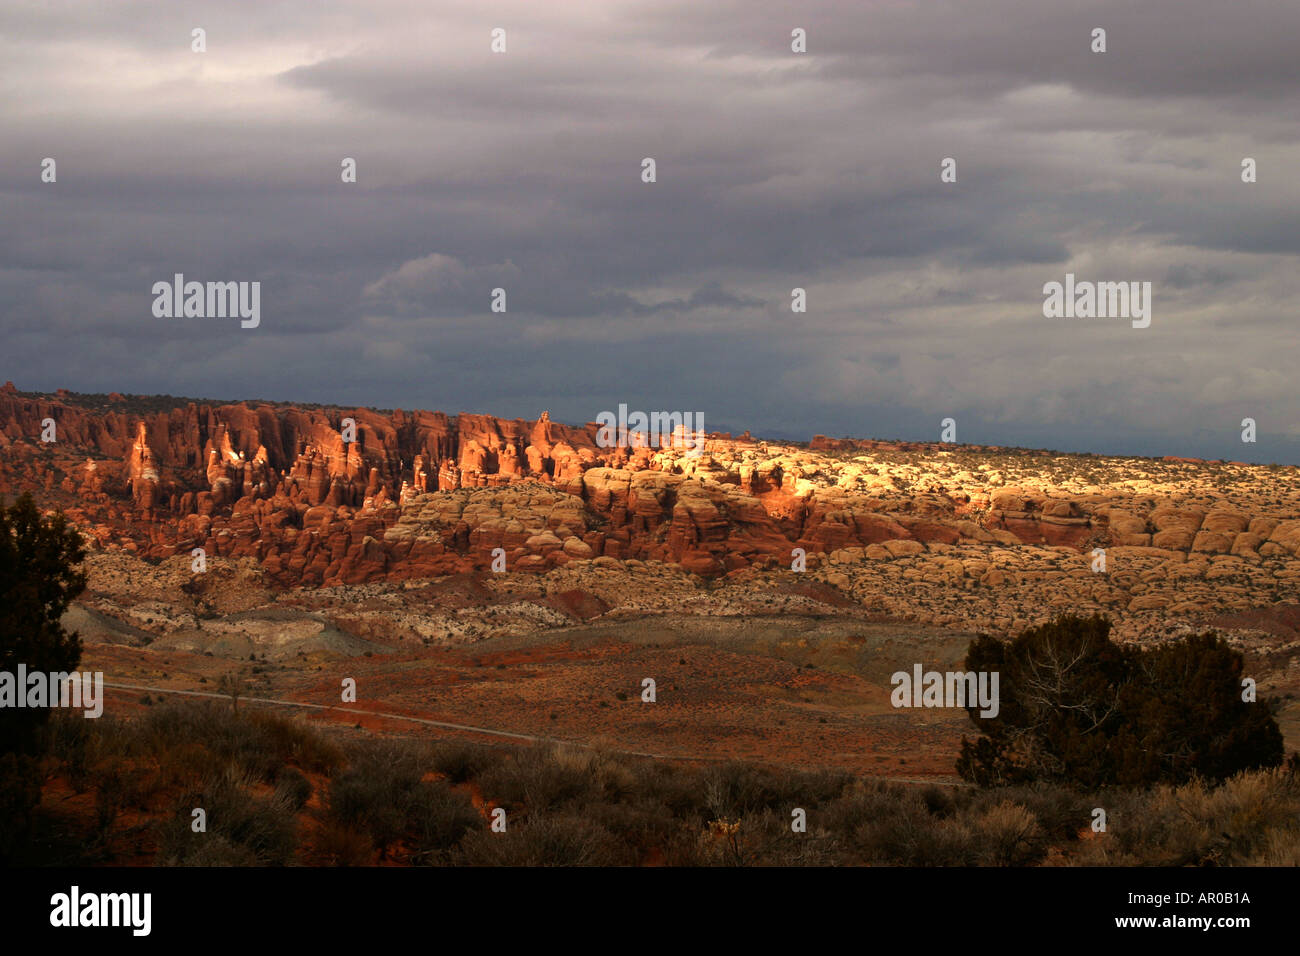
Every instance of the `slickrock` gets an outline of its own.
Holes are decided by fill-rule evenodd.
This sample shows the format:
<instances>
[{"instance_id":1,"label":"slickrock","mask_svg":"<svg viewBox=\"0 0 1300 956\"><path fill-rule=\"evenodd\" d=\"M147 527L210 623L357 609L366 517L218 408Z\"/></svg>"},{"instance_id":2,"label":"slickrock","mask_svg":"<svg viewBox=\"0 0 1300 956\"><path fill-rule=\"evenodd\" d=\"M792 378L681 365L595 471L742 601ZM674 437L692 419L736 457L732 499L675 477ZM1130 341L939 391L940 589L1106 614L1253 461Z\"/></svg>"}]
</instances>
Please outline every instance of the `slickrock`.
<instances>
[{"instance_id":1,"label":"slickrock","mask_svg":"<svg viewBox=\"0 0 1300 956\"><path fill-rule=\"evenodd\" d=\"M687 575L736 581L790 579L797 548L803 551L809 576L881 613L976 627L1026 620L1058 604L1094 607L1147 626L1161 617L1198 611L1224 613L1295 599L1300 580L1300 494L1296 469L1177 459L1104 458L998 448L816 437L809 446L711 434L700 456L678 448L601 448L595 422L577 426L488 416L110 396L29 394L0 388L0 493L34 492L45 506L64 508L98 551L131 553L155 562L202 548L214 559L251 560L276 587L334 587L489 572L503 551L508 572L644 575L658 561ZM44 418L57 422L57 442L40 441Z\"/></svg>"}]
</instances>

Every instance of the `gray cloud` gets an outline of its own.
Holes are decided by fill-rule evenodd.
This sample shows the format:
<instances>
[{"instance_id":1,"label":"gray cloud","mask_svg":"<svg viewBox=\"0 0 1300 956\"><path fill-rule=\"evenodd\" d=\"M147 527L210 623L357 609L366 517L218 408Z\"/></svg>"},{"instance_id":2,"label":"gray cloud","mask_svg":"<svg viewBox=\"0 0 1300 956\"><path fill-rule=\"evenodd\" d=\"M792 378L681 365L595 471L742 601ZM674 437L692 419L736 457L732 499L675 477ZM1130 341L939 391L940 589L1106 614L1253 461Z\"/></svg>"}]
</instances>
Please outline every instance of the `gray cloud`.
<instances>
[{"instance_id":1,"label":"gray cloud","mask_svg":"<svg viewBox=\"0 0 1300 956\"><path fill-rule=\"evenodd\" d=\"M1300 461L1300 404L1294 389L1300 154L1300 72L1294 65L1300 8L1291 2L1189 0L785 5L765 2L564 4L297 3L186 8L157 1L0 9L0 209L1 375L23 386L468 409L581 421L618 404L703 410L710 424L794 438L819 433L928 438L952 415L964 441ZM262 326L151 317L149 287L178 271L191 278L262 281ZM1064 276L1154 282L1153 325L1044 319L1041 289ZM1241 446L1239 421L1260 421L1260 445ZM507 288L509 314L488 313L490 290ZM357 158L359 183L340 183L341 158ZM506 27L509 53L492 55L488 33ZM793 27L808 30L809 54L789 52ZM958 182L939 183L939 161L957 158ZM38 181L44 156L58 159L58 183ZM192 27L208 30L208 53L189 52ZM789 312L793 287L808 289L809 312ZM1094 26L1107 28L1108 53L1088 51ZM1258 160L1259 182L1240 182L1242 157ZM657 159L658 182L640 182L644 156Z\"/></svg>"}]
</instances>

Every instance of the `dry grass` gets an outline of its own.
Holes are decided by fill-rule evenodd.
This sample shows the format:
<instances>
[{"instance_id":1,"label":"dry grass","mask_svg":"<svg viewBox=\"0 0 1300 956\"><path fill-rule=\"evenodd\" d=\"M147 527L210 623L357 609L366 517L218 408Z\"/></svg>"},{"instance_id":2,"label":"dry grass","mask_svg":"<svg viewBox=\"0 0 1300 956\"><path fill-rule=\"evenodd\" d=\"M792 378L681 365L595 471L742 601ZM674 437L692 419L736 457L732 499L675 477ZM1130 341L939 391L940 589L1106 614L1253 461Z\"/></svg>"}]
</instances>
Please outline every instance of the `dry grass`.
<instances>
[{"instance_id":1,"label":"dry grass","mask_svg":"<svg viewBox=\"0 0 1300 956\"><path fill-rule=\"evenodd\" d=\"M42 833L62 833L62 863L116 863L135 846L134 861L168 865L612 865L761 866L1295 865L1300 859L1300 777L1286 770L1242 774L1217 787L1197 781L1178 787L1085 794L1044 786L983 790L895 784L840 772L795 772L738 762L694 768L570 746L495 748L371 737L341 746L304 722L257 712L234 714L226 707L186 703L159 707L134 722L52 719L45 773L68 796L42 804ZM497 806L506 810L506 832L492 832L488 819ZM1107 832L1091 832L1094 808L1106 810ZM207 831L193 832L195 807L206 810ZM791 828L798 810L807 823L800 833Z\"/></svg>"}]
</instances>

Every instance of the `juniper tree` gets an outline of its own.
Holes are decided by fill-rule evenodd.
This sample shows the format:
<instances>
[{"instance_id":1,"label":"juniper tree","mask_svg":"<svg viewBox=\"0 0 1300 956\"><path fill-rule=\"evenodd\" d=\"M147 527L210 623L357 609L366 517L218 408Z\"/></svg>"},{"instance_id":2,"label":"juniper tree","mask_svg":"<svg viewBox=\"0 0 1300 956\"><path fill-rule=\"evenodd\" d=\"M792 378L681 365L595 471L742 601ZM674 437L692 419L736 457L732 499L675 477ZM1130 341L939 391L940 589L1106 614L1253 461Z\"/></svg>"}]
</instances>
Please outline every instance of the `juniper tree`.
<instances>
[{"instance_id":1,"label":"juniper tree","mask_svg":"<svg viewBox=\"0 0 1300 956\"><path fill-rule=\"evenodd\" d=\"M23 664L28 672L60 673L73 671L80 659L81 645L78 634L67 632L60 621L72 600L85 588L86 578L77 568L84 558L81 537L67 525L64 515L44 516L28 493L7 508L0 499L0 672L8 676L13 694L25 694L26 688L16 686L18 666ZM0 861L7 860L30 832L31 813L39 800L42 778L40 771L41 731L49 716L49 707L0 706Z\"/></svg>"},{"instance_id":2,"label":"juniper tree","mask_svg":"<svg viewBox=\"0 0 1300 956\"><path fill-rule=\"evenodd\" d=\"M1008 643L986 634L975 638L967 652L967 669L1000 673L1000 706L995 717L981 718L978 707L966 708L980 735L973 741L963 738L957 769L962 778L986 786L1043 780L1089 788L1110 785L1140 786L1158 782L1182 783L1196 776L1218 781L1242 770L1279 765L1283 756L1283 739L1269 703L1242 700L1243 656L1211 632L1143 649L1109 640L1110 622L1102 616L1066 615L1024 632Z\"/></svg>"}]
</instances>

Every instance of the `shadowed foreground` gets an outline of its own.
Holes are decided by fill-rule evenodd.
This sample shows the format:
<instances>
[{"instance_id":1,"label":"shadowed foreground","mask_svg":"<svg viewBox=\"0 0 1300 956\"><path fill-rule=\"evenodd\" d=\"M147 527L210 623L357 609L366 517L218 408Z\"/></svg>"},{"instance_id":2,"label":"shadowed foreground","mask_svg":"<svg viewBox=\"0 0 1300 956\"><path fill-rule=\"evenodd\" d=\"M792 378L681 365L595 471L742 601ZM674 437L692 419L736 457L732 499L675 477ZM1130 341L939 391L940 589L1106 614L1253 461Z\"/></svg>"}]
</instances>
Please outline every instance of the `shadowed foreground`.
<instances>
[{"instance_id":1,"label":"shadowed foreground","mask_svg":"<svg viewBox=\"0 0 1300 956\"><path fill-rule=\"evenodd\" d=\"M31 839L14 862L42 865L863 865L1300 865L1300 778L1292 769L1243 773L1214 788L1197 781L1178 787L1081 793L1055 786L978 789L894 784L837 771L797 772L744 764L692 767L592 750L539 745L503 748L380 737L345 739L284 715L211 703L182 702L153 706L140 719L88 721L56 713L50 723L43 795ZM195 809L203 809L204 832L195 832ZM1093 830L1100 809L1105 811L1106 832ZM492 830L500 810L504 811L505 833ZM806 816L805 833L792 825Z\"/></svg>"}]
</instances>

